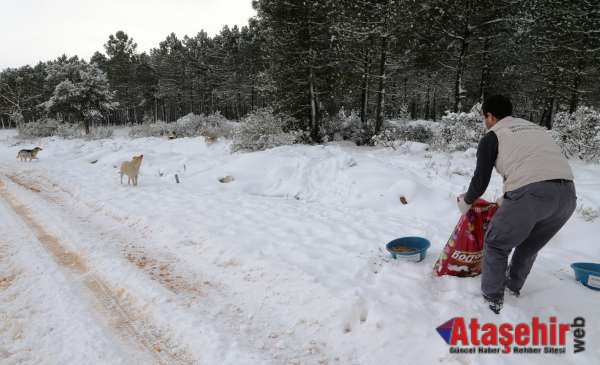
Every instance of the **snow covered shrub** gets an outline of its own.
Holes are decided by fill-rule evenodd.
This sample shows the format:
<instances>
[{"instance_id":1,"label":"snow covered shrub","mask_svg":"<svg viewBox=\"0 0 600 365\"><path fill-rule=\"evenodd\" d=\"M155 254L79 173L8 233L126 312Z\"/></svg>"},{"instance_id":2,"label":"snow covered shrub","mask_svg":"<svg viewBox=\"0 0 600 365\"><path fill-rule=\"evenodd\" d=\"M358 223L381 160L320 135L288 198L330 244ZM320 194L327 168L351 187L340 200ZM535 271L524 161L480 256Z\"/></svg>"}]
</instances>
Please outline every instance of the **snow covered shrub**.
<instances>
[{"instance_id":1,"label":"snow covered shrub","mask_svg":"<svg viewBox=\"0 0 600 365\"><path fill-rule=\"evenodd\" d=\"M168 135L174 131L175 127L175 123L167 123L163 121L157 121L156 123L137 125L132 126L129 132L129 137L158 137Z\"/></svg>"},{"instance_id":2,"label":"snow covered shrub","mask_svg":"<svg viewBox=\"0 0 600 365\"><path fill-rule=\"evenodd\" d=\"M388 126L380 133L372 137L373 144L377 146L390 147L395 148L407 141L425 143L430 143L435 133L429 128L423 125L415 125L405 124L398 126Z\"/></svg>"},{"instance_id":3,"label":"snow covered shrub","mask_svg":"<svg viewBox=\"0 0 600 365\"><path fill-rule=\"evenodd\" d=\"M213 139L222 138L232 138L233 136L234 130L237 123L228 120L218 112L211 114L203 117L202 125L201 126L199 132L200 135Z\"/></svg>"},{"instance_id":4,"label":"snow covered shrub","mask_svg":"<svg viewBox=\"0 0 600 365\"><path fill-rule=\"evenodd\" d=\"M341 124L339 120L335 117L331 118L327 117L321 120L320 129L320 133L325 141L334 141L342 140L341 133L340 135Z\"/></svg>"},{"instance_id":5,"label":"snow covered shrub","mask_svg":"<svg viewBox=\"0 0 600 365\"><path fill-rule=\"evenodd\" d=\"M592 222L599 217L600 217L600 211L591 207L589 207L581 205L582 206L578 206L577 211L582 218L587 222Z\"/></svg>"},{"instance_id":6,"label":"snow covered shrub","mask_svg":"<svg viewBox=\"0 0 600 365\"><path fill-rule=\"evenodd\" d=\"M114 130L112 127L108 126L99 126L95 127L92 127L89 134L85 136L86 139L91 140L104 139L111 138L113 134Z\"/></svg>"},{"instance_id":7,"label":"snow covered shrub","mask_svg":"<svg viewBox=\"0 0 600 365\"><path fill-rule=\"evenodd\" d=\"M178 119L175 126L174 132L177 137L194 137L199 135L212 138L225 137L231 134L231 128L228 123L228 120L218 112L208 115L198 115L191 113Z\"/></svg>"},{"instance_id":8,"label":"snow covered shrub","mask_svg":"<svg viewBox=\"0 0 600 365\"><path fill-rule=\"evenodd\" d=\"M141 125L134 125L130 130L129 135L132 137L157 137L171 135L178 137L189 137L204 136L216 139L222 137L231 138L235 123L228 120L218 112L210 115L197 115L190 113L180 118L175 123L166 123L162 121L158 121L155 123L145 123Z\"/></svg>"},{"instance_id":9,"label":"snow covered shrub","mask_svg":"<svg viewBox=\"0 0 600 365\"><path fill-rule=\"evenodd\" d=\"M176 136L181 137L190 137L197 136L201 127L203 123L203 118L201 115L197 115L190 113L183 117L179 118L175 123L173 130Z\"/></svg>"},{"instance_id":10,"label":"snow covered shrub","mask_svg":"<svg viewBox=\"0 0 600 365\"><path fill-rule=\"evenodd\" d=\"M422 125L407 125L400 128L399 135L405 140L409 141L425 143L429 143L433 136L433 131L430 129Z\"/></svg>"},{"instance_id":11,"label":"snow covered shrub","mask_svg":"<svg viewBox=\"0 0 600 365\"><path fill-rule=\"evenodd\" d=\"M220 114L220 111L209 115L196 115L191 113L177 120L174 132L177 137L188 137L199 136L199 135L215 139L222 137L227 138L231 138L233 131L233 123Z\"/></svg>"},{"instance_id":12,"label":"snow covered shrub","mask_svg":"<svg viewBox=\"0 0 600 365\"><path fill-rule=\"evenodd\" d=\"M37 121L27 123L23 123L19 125L18 130L18 136L22 138L30 138L47 137L55 135L55 133L60 123L56 120L51 118L44 118Z\"/></svg>"},{"instance_id":13,"label":"snow covered shrub","mask_svg":"<svg viewBox=\"0 0 600 365\"><path fill-rule=\"evenodd\" d=\"M560 112L556 114L553 123L553 135L567 157L573 157L588 161L600 159L600 112L588 107L580 107L574 113Z\"/></svg>"},{"instance_id":14,"label":"snow covered shrub","mask_svg":"<svg viewBox=\"0 0 600 365\"><path fill-rule=\"evenodd\" d=\"M223 123L216 125L210 125L208 124L201 127L200 131L200 135L215 140L219 138L225 138L229 139L233 137L233 134L235 129L236 123L231 121L227 121Z\"/></svg>"},{"instance_id":15,"label":"snow covered shrub","mask_svg":"<svg viewBox=\"0 0 600 365\"><path fill-rule=\"evenodd\" d=\"M355 111L346 112L344 108L341 108L337 115L333 117L323 119L321 127L321 134L329 141L351 140L358 144L364 144L368 130L363 129L362 122L358 113Z\"/></svg>"},{"instance_id":16,"label":"snow covered shrub","mask_svg":"<svg viewBox=\"0 0 600 365\"><path fill-rule=\"evenodd\" d=\"M472 112L470 113L449 113L443 117L439 127L435 131L432 140L432 145L434 148L446 151L464 151L472 147L476 147L480 138L484 135L485 131L484 125L478 112Z\"/></svg>"},{"instance_id":17,"label":"snow covered shrub","mask_svg":"<svg viewBox=\"0 0 600 365\"><path fill-rule=\"evenodd\" d=\"M277 146L295 144L301 133L297 132L284 132L289 121L289 117L282 115L274 115L272 108L263 108L255 111L246 116L235 131L233 138L232 150L237 151L241 150L254 151L263 150Z\"/></svg>"},{"instance_id":18,"label":"snow covered shrub","mask_svg":"<svg viewBox=\"0 0 600 365\"><path fill-rule=\"evenodd\" d=\"M385 147L390 147L394 149L406 141L402 140L399 132L400 128L396 127L390 127L382 130L379 134L375 135L371 138L372 143L376 146Z\"/></svg>"},{"instance_id":19,"label":"snow covered shrub","mask_svg":"<svg viewBox=\"0 0 600 365\"><path fill-rule=\"evenodd\" d=\"M81 137L82 133L81 127L76 124L66 123L60 123L54 133L57 136L67 139Z\"/></svg>"},{"instance_id":20,"label":"snow covered shrub","mask_svg":"<svg viewBox=\"0 0 600 365\"><path fill-rule=\"evenodd\" d=\"M396 113L395 118L401 119L404 120L408 120L410 119L410 115L409 108L408 104L404 103L402 103L399 107L397 112Z\"/></svg>"},{"instance_id":21,"label":"snow covered shrub","mask_svg":"<svg viewBox=\"0 0 600 365\"><path fill-rule=\"evenodd\" d=\"M224 117L218 110L217 112L204 116L203 117L203 124L205 125L214 127L226 124L230 121Z\"/></svg>"},{"instance_id":22,"label":"snow covered shrub","mask_svg":"<svg viewBox=\"0 0 600 365\"><path fill-rule=\"evenodd\" d=\"M19 137L24 138L34 138L54 136L58 136L67 139L84 137L87 139L95 139L110 138L113 134L113 128L106 126L90 127L90 134L86 136L83 135L83 127L79 124L67 123L63 123L51 118L45 118L37 121L24 124L19 129Z\"/></svg>"}]
</instances>

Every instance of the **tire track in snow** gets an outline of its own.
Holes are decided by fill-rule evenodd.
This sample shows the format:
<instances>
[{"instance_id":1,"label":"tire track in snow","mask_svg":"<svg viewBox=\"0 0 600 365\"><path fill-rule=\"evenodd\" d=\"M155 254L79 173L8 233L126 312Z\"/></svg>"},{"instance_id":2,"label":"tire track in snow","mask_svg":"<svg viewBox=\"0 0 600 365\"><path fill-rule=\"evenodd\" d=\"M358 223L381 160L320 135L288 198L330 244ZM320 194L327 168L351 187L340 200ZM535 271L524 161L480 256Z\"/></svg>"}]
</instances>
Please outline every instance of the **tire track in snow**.
<instances>
[{"instance_id":1,"label":"tire track in snow","mask_svg":"<svg viewBox=\"0 0 600 365\"><path fill-rule=\"evenodd\" d=\"M203 295L202 287L211 285L210 282L197 283L188 281L181 276L175 273L174 267L175 259L170 257L165 252L160 259L151 256L141 247L130 242L131 239L119 236L114 239L124 244L121 253L125 259L142 271L153 280L157 282L170 291L175 294L189 294L193 297L197 297ZM80 202L72 193L47 179L41 176L35 176L44 180L47 184L43 184L38 181L34 182L24 178L18 174L12 174L7 176L12 182L26 189L39 194L37 195L51 203L63 206L64 204L63 200L55 195L48 193L66 193L71 199ZM89 203L83 202L85 206L96 212L100 210L110 218L117 222L121 220L119 217ZM102 232L107 235L114 235L114 233Z\"/></svg>"},{"instance_id":2,"label":"tire track in snow","mask_svg":"<svg viewBox=\"0 0 600 365\"><path fill-rule=\"evenodd\" d=\"M56 262L80 278L85 286L99 303L100 311L110 325L122 337L127 340L133 340L160 364L193 364L191 357L186 353L169 351L173 346L168 338L161 335L159 330L143 317L142 313L120 295L105 281L97 275L93 273L83 257L65 248L57 238L46 231L43 226L32 215L29 209L19 202L13 195L8 192L4 183L0 179L0 195L31 230L35 236ZM28 189L35 192L35 188Z\"/></svg>"},{"instance_id":3,"label":"tire track in snow","mask_svg":"<svg viewBox=\"0 0 600 365\"><path fill-rule=\"evenodd\" d=\"M70 192L45 176L38 174L27 176L22 173L13 172L10 176L12 182L27 190L35 192L34 196L41 198L57 208L65 210L74 203L93 212L103 214L114 223L137 230L136 236L124 235L113 229L108 230L102 225L96 225L94 221L79 215L68 214L68 218L83 219L81 222L106 239L116 242L124 258L151 279L175 295L172 303L185 311L192 306L196 308L194 315L202 317L207 316L218 324L219 332L226 336L234 336L233 346L244 350L244 355L254 359L258 363L269 363L268 357L275 363L288 363L292 364L340 362L324 352L327 345L295 335L295 326L273 327L268 323L254 319L257 313L244 311L245 298L241 298L224 283L213 277L200 280L189 277L186 266L180 267L180 260L169 251L152 252L144 247L141 239L151 239L146 232L140 230L136 222L123 222L123 218L115 216L113 212L95 204L81 200L77 195ZM247 278L248 273L238 279L253 281L258 279ZM252 331L256 331L261 334L249 336ZM211 290L211 295L207 296L206 289ZM215 300L213 295L225 301Z\"/></svg>"}]
</instances>

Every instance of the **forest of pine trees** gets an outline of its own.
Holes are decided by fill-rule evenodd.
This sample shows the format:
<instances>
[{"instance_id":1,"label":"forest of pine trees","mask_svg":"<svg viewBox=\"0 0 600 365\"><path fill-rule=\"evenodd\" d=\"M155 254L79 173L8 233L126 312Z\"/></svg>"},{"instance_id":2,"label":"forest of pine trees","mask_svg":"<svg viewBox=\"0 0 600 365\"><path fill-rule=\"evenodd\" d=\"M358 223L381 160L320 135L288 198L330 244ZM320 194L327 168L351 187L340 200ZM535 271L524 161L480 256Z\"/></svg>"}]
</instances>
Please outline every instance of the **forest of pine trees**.
<instances>
[{"instance_id":1,"label":"forest of pine trees","mask_svg":"<svg viewBox=\"0 0 600 365\"><path fill-rule=\"evenodd\" d=\"M48 116L67 121L87 119L92 111L100 114L105 122L113 124L137 123L160 120L169 122L189 113L204 114L219 112L229 119L239 119L256 108L268 107L295 117L314 141L318 141L320 124L343 109L356 111L365 127L377 134L385 119L399 117L438 119L446 111L467 111L488 94L497 93L510 94L518 114L550 128L553 115L559 111L574 111L581 105L600 107L600 8L596 0L460 0L456 1L434 0L253 0L257 15L241 28L226 26L214 37L201 30L196 35L179 38L172 33L147 53L138 51L134 36L118 31L88 60L64 56L32 66L5 69L0 74L0 117L3 126L32 121Z\"/></svg>"}]
</instances>

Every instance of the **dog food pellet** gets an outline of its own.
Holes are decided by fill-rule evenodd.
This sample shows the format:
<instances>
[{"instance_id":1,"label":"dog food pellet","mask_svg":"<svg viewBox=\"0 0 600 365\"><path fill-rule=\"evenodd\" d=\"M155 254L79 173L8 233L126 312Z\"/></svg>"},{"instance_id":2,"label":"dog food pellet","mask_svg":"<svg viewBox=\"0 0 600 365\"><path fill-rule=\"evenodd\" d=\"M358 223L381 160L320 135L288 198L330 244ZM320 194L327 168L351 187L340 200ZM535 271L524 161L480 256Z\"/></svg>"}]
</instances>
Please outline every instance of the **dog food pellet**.
<instances>
[{"instance_id":1,"label":"dog food pellet","mask_svg":"<svg viewBox=\"0 0 600 365\"><path fill-rule=\"evenodd\" d=\"M391 249L393 252L402 253L409 253L418 251L415 248L403 246L395 246L391 247Z\"/></svg>"}]
</instances>

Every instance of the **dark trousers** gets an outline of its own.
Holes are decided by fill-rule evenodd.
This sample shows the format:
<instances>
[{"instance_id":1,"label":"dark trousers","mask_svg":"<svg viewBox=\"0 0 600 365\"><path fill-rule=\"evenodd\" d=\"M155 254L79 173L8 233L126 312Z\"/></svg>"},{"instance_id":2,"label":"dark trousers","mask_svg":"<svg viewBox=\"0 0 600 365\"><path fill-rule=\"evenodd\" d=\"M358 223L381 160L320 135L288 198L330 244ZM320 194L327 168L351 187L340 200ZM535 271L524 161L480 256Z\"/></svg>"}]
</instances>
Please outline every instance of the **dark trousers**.
<instances>
[{"instance_id":1,"label":"dark trousers","mask_svg":"<svg viewBox=\"0 0 600 365\"><path fill-rule=\"evenodd\" d=\"M546 181L529 184L513 191L505 193L503 203L491 221L485 236L481 286L483 295L492 300L503 299L505 286L517 293L521 290L536 258L538 251L557 233L573 214L576 206L576 193L573 181L562 180L558 181ZM513 257L508 265L508 257L514 248Z\"/></svg>"}]
</instances>

